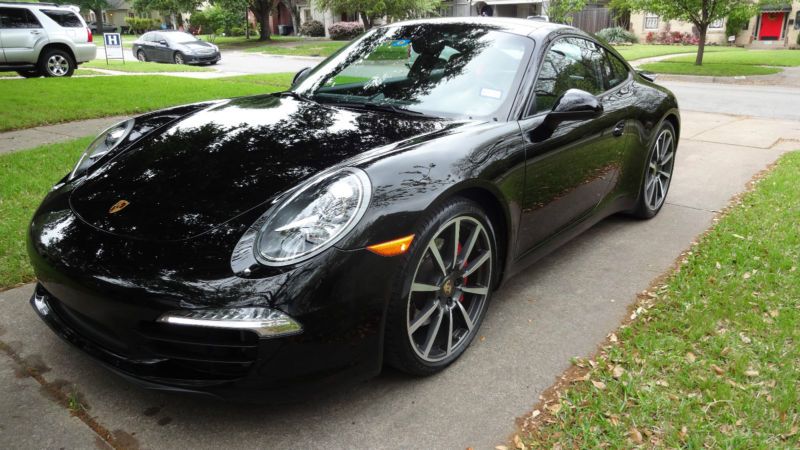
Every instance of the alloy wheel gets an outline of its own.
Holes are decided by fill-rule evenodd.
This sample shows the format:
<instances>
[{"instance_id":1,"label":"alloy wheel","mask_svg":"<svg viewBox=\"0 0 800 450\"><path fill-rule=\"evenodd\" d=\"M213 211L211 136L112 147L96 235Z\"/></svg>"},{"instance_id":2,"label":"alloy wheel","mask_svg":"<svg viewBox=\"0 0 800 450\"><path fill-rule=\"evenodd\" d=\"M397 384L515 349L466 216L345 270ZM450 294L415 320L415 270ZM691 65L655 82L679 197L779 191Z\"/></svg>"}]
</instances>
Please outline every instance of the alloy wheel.
<instances>
[{"instance_id":1,"label":"alloy wheel","mask_svg":"<svg viewBox=\"0 0 800 450\"><path fill-rule=\"evenodd\" d=\"M145 53L141 50L140 49L137 53L137 59L141 62L146 62L146 57Z\"/></svg>"},{"instance_id":2,"label":"alloy wheel","mask_svg":"<svg viewBox=\"0 0 800 450\"><path fill-rule=\"evenodd\" d=\"M675 147L674 135L670 129L663 129L658 136L655 142L646 173L644 196L647 206L652 210L658 210L662 205L665 199L670 183L674 165Z\"/></svg>"},{"instance_id":3,"label":"alloy wheel","mask_svg":"<svg viewBox=\"0 0 800 450\"><path fill-rule=\"evenodd\" d=\"M468 216L460 216L445 223L429 242L424 253L417 266L410 289L408 300L406 329L411 345L418 357L427 362L438 362L454 354L469 338L485 309L492 277L492 243L484 226L475 218Z\"/></svg>"},{"instance_id":4,"label":"alloy wheel","mask_svg":"<svg viewBox=\"0 0 800 450\"><path fill-rule=\"evenodd\" d=\"M183 56L179 53L176 53L174 57L174 62L177 64L183 64L184 62Z\"/></svg>"},{"instance_id":5,"label":"alloy wheel","mask_svg":"<svg viewBox=\"0 0 800 450\"><path fill-rule=\"evenodd\" d=\"M54 76L58 77L66 75L69 70L70 62L64 56L59 54L55 54L50 57L47 62L47 68L49 73Z\"/></svg>"}]
</instances>

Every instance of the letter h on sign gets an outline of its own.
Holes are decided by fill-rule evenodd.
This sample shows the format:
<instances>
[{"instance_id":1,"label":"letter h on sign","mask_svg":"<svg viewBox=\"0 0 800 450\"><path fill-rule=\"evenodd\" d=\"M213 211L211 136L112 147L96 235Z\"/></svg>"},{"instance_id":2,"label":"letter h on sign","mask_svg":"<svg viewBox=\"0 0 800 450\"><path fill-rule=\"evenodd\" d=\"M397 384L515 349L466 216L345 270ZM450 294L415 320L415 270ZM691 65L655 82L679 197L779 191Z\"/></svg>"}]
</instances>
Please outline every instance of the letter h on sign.
<instances>
[{"instance_id":1,"label":"letter h on sign","mask_svg":"<svg viewBox=\"0 0 800 450\"><path fill-rule=\"evenodd\" d=\"M107 34L105 35L104 35L106 42L105 41L106 46L119 46L120 44L120 36L117 34Z\"/></svg>"}]
</instances>

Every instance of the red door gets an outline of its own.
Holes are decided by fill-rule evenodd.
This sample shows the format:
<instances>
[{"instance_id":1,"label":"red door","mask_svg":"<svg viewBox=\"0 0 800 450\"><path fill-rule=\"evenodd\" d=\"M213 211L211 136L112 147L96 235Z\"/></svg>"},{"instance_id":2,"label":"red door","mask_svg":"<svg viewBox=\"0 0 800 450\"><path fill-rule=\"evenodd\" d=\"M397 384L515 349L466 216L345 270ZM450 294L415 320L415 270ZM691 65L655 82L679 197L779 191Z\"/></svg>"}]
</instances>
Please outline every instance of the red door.
<instances>
[{"instance_id":1,"label":"red door","mask_svg":"<svg viewBox=\"0 0 800 450\"><path fill-rule=\"evenodd\" d=\"M776 40L780 39L784 21L784 13L780 12L764 12L761 17L761 28L759 38L761 40Z\"/></svg>"}]
</instances>

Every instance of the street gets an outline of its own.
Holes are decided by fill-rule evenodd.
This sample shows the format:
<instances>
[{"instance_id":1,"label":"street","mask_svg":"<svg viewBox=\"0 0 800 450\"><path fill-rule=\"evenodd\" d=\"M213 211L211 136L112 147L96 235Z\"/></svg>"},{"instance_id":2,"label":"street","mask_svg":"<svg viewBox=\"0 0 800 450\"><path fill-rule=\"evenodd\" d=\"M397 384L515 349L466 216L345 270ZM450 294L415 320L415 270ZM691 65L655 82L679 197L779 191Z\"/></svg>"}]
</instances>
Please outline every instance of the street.
<instances>
[{"instance_id":1,"label":"street","mask_svg":"<svg viewBox=\"0 0 800 450\"><path fill-rule=\"evenodd\" d=\"M530 410L540 395L569 366L572 357L592 355L598 344L628 316L629 305L713 223L716 212L725 207L731 197L742 191L750 178L776 160L783 152L800 148L800 89L697 83L672 82L664 83L678 95L683 120L673 183L662 213L651 221L639 221L624 217L611 217L514 278L495 294L479 336L462 358L442 374L427 378L412 378L388 369L376 379L342 391L322 394L306 403L281 406L241 405L144 391L109 372L85 355L59 340L35 314L28 303L32 290L31 284L0 293L0 377L5 387L0 393L16 399L0 411L0 440L8 448L37 446L92 447L98 441L93 431L53 403L39 391L40 382L24 375L23 366L37 370L47 385L77 395L96 422L133 448L337 448L494 448L515 431L515 420ZM305 66L303 60L226 52L218 69L243 73L296 71ZM48 436L48 440L37 440L31 436Z\"/></svg>"}]
</instances>

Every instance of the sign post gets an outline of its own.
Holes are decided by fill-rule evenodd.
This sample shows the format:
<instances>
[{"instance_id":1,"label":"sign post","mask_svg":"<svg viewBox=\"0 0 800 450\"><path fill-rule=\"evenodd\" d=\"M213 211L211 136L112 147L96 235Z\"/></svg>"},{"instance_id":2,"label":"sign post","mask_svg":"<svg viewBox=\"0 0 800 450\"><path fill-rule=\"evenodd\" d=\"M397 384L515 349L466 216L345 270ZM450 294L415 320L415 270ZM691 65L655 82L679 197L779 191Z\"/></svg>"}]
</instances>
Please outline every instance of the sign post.
<instances>
[{"instance_id":1,"label":"sign post","mask_svg":"<svg viewBox=\"0 0 800 450\"><path fill-rule=\"evenodd\" d=\"M104 33L104 47L107 64L108 64L109 59L122 59L124 65L125 60L121 37L121 33Z\"/></svg>"}]
</instances>

